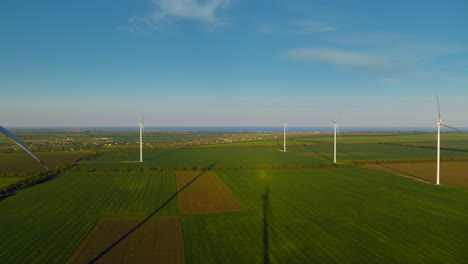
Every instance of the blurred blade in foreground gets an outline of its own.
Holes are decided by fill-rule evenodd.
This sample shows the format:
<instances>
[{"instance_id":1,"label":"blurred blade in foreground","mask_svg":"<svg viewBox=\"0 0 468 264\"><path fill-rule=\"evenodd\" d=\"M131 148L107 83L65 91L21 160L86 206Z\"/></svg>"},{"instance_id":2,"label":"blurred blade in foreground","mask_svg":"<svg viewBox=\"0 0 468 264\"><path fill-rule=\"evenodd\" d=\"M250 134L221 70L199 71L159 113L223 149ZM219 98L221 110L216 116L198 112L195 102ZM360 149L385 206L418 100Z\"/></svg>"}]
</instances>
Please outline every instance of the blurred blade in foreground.
<instances>
[{"instance_id":1,"label":"blurred blade in foreground","mask_svg":"<svg viewBox=\"0 0 468 264\"><path fill-rule=\"evenodd\" d=\"M28 153L42 165L48 170L50 170L45 163L36 156L26 145L17 138L9 131L5 128L1 126L0 127L0 132L1 132L10 138L18 145L22 148Z\"/></svg>"}]
</instances>

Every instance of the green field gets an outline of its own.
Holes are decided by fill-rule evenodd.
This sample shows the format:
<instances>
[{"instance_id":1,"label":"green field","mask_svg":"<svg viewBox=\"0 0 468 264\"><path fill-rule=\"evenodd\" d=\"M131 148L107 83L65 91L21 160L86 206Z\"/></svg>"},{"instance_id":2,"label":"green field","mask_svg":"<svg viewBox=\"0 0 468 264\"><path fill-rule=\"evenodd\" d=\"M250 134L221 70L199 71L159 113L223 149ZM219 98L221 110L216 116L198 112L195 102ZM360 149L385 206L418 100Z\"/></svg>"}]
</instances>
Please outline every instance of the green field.
<instances>
[{"instance_id":1,"label":"green field","mask_svg":"<svg viewBox=\"0 0 468 264\"><path fill-rule=\"evenodd\" d=\"M278 148L258 147L250 148L228 148L176 149L148 150L144 151L144 163L134 162L139 160L139 151L126 151L110 152L89 162L82 163L78 168L145 168L145 167L189 169L198 168L206 168L215 163L215 168L254 168L293 166L300 166L330 164L327 161L317 157L309 157L296 154L292 152L283 153Z\"/></svg>"},{"instance_id":2,"label":"green field","mask_svg":"<svg viewBox=\"0 0 468 264\"><path fill-rule=\"evenodd\" d=\"M383 144L346 144L337 146L337 161L342 162L350 162L356 160L378 160L397 159L432 158L436 158L436 149L425 148L406 146ZM320 145L318 146L295 146L288 148L288 151L309 156L315 157L319 156L330 161L333 160L333 145ZM445 158L464 157L468 157L468 152L445 150L441 150L441 157Z\"/></svg>"},{"instance_id":3,"label":"green field","mask_svg":"<svg viewBox=\"0 0 468 264\"><path fill-rule=\"evenodd\" d=\"M39 163L27 153L23 152L24 153L0 153L0 173L34 173L41 172L45 171L43 166ZM80 158L93 154L95 152L88 151L62 152L56 151L58 152L52 152L36 153L36 155L48 165L50 169L55 169L68 163L71 163Z\"/></svg>"},{"instance_id":4,"label":"green field","mask_svg":"<svg viewBox=\"0 0 468 264\"><path fill-rule=\"evenodd\" d=\"M12 183L16 182L22 179L22 178L6 177L4 178L0 178L0 187L11 184Z\"/></svg>"},{"instance_id":5,"label":"green field","mask_svg":"<svg viewBox=\"0 0 468 264\"><path fill-rule=\"evenodd\" d=\"M341 133L337 141L342 144L382 143L427 143L436 142L437 138L437 134L434 132L349 132L345 133ZM332 144L334 140L333 133L322 132L320 133L311 133L296 135L288 135L287 146L309 145ZM204 147L238 147L261 146L279 146L283 144L283 139L281 134L274 140L253 141L245 142L241 142L222 144L201 146ZM468 142L468 133L464 133L442 132L441 137L442 143L449 141L463 141Z\"/></svg>"},{"instance_id":6,"label":"green field","mask_svg":"<svg viewBox=\"0 0 468 264\"><path fill-rule=\"evenodd\" d=\"M442 141L441 143L441 147L444 148L452 148L454 149L468 151L468 141L462 141L458 140L460 141ZM435 142L417 143L415 143L411 145L419 146L423 146L434 147L434 149L437 145L437 142L433 141Z\"/></svg>"},{"instance_id":7,"label":"green field","mask_svg":"<svg viewBox=\"0 0 468 264\"><path fill-rule=\"evenodd\" d=\"M468 220L467 190L433 186L389 174L362 169L318 169L316 170L287 170L235 172L217 172L220 177L250 211L245 213L183 216L182 221L185 241L186 257L188 263L233 263L261 263L264 248L263 237L263 222L262 197L266 188L270 189L269 218L268 216L270 256L272 263L460 263L468 257L464 245L468 244L468 239L464 234Z\"/></svg>"},{"instance_id":8,"label":"green field","mask_svg":"<svg viewBox=\"0 0 468 264\"><path fill-rule=\"evenodd\" d=\"M468 259L465 247L468 242L466 231L468 224L468 189L432 185L385 172L362 168L321 168L330 166L333 155L333 146L329 144L330 134L319 133L311 135L296 135L286 153L281 152L280 142L270 140L216 145L216 147L144 149L145 162L139 163L139 151L131 149L107 152L92 160L82 162L71 169L114 169L92 172L65 172L46 182L19 191L0 201L0 258L2 263L64 263L99 219L109 217L179 216L182 228L186 263L265 263L264 254L266 249L270 263L462 263ZM436 154L435 149L407 145L420 144L427 147L433 144L434 134L351 133L343 137L348 143L338 145L338 162L417 159L434 159ZM201 170L213 166L215 174L235 196L246 210L242 212L184 215L179 215L177 199L168 200L176 191L176 170ZM35 165L40 172L41 167L25 153L2 153L0 157L0 173L17 173L30 170ZM52 166L71 162L82 156L86 152L47 152L36 154ZM468 151L442 150L442 158L468 158ZM448 134L443 137L453 137L453 141L444 141L447 145L465 146L466 135ZM86 132L88 137L97 138L106 132ZM0 186L11 183L12 178L0 178ZM129 168L148 168L150 172L139 170L124 172ZM128 134L118 132L114 135L123 137ZM41 140L32 134L30 140ZM377 144L376 142L399 143L395 144ZM268 188L268 199L263 199ZM266 202L268 210L263 210Z\"/></svg>"},{"instance_id":9,"label":"green field","mask_svg":"<svg viewBox=\"0 0 468 264\"><path fill-rule=\"evenodd\" d=\"M173 174L167 173L140 173L136 174L114 173L102 174L96 173L82 174L64 173L54 180L25 189L10 197L0 201L0 258L3 263L65 263L75 248L98 219L105 217L145 217L154 211L175 192L175 179ZM177 215L177 203L173 201L161 210L157 215Z\"/></svg>"},{"instance_id":10,"label":"green field","mask_svg":"<svg viewBox=\"0 0 468 264\"><path fill-rule=\"evenodd\" d=\"M366 169L310 169L306 170L277 170L221 171L215 172L248 210L238 213L181 216L187 263L250 263L261 262L263 249L262 197L266 188L270 188L269 233L270 256L273 263L308 263L312 262L349 263L362 263L363 259L371 263L396 263L400 262L421 263L459 263L467 257L464 248L468 241L463 231L468 223L468 190L430 185L385 173ZM3 263L63 263L97 220L103 217L144 217L150 215L175 192L175 178L173 173L90 173L84 174L64 173L54 180L28 188L0 202L0 237L0 256ZM177 215L177 203L174 199L156 215Z\"/></svg>"},{"instance_id":11,"label":"green field","mask_svg":"<svg viewBox=\"0 0 468 264\"><path fill-rule=\"evenodd\" d=\"M275 147L218 148L197 148L148 150L144 150L144 162L139 164L139 151L119 151L109 152L91 161L80 164L77 168L173 168L182 169L207 168L215 163L215 168L268 168L324 166L332 164L333 156L333 145L315 145L311 146L289 146L286 153ZM399 159L436 158L435 149L383 144L349 144L347 145L338 145L337 161L342 162L380 160ZM443 150L442 158L468 157L468 152Z\"/></svg>"}]
</instances>

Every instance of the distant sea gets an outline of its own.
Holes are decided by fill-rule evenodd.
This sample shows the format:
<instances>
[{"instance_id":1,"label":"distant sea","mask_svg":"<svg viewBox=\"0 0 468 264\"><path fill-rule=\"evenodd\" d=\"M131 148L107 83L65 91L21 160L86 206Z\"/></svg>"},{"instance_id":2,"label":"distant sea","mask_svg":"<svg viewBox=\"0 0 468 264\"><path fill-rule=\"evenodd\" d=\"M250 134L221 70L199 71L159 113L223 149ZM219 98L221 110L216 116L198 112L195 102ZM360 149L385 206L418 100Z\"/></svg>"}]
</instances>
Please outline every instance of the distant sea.
<instances>
[{"instance_id":1,"label":"distant sea","mask_svg":"<svg viewBox=\"0 0 468 264\"><path fill-rule=\"evenodd\" d=\"M199 131L222 132L282 132L283 128L279 126L277 127L145 127L146 131L152 130L159 131ZM401 131L436 131L436 126L432 127L339 127L340 132L378 132ZM8 129L44 130L103 130L126 131L139 131L138 125L133 127L8 127ZM329 127L288 127L286 131L293 132L333 132L333 127ZM468 127L463 127L461 128L457 128L463 131L468 131ZM450 131L446 128L443 128L444 131Z\"/></svg>"}]
</instances>

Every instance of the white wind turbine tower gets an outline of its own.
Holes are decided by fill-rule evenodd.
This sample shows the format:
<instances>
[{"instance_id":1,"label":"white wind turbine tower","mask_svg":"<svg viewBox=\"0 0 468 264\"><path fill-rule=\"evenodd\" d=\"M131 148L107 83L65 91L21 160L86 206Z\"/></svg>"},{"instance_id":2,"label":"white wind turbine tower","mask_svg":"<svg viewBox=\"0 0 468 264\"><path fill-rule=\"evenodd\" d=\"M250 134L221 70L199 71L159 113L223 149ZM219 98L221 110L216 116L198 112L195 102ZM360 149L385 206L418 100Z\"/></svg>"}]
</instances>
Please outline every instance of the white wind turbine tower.
<instances>
[{"instance_id":1,"label":"white wind turbine tower","mask_svg":"<svg viewBox=\"0 0 468 264\"><path fill-rule=\"evenodd\" d=\"M144 118L141 119L143 120L139 123L140 131L140 162L143 162L143 137L144 125L143 121L144 123Z\"/></svg>"},{"instance_id":2,"label":"white wind turbine tower","mask_svg":"<svg viewBox=\"0 0 468 264\"><path fill-rule=\"evenodd\" d=\"M445 127L453 129L457 131L462 132L456 128L449 126L443 123L442 124L441 117L440 108L438 94L437 96L438 112L439 116L439 120L440 121L436 122L437 128L437 171L436 185L440 185L440 130L441 126L445 126Z\"/></svg>"},{"instance_id":3,"label":"white wind turbine tower","mask_svg":"<svg viewBox=\"0 0 468 264\"><path fill-rule=\"evenodd\" d=\"M337 139L337 131L339 135L338 124L340 117L341 113L340 113L336 121L331 120L333 121L334 131L334 161L332 161L336 164L337 160L336 162L336 151L337 147L336 149Z\"/></svg>"},{"instance_id":4,"label":"white wind turbine tower","mask_svg":"<svg viewBox=\"0 0 468 264\"><path fill-rule=\"evenodd\" d=\"M284 139L283 152L286 152L286 133L287 125L286 121L283 125L284 133Z\"/></svg>"}]
</instances>

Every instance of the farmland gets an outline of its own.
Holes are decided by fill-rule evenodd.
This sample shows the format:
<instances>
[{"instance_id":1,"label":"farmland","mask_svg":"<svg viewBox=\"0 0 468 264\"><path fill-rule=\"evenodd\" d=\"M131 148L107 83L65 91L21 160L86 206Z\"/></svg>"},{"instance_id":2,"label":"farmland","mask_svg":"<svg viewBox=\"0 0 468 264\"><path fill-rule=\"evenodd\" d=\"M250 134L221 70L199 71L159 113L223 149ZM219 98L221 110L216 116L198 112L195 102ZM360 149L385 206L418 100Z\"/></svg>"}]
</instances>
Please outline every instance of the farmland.
<instances>
[{"instance_id":1,"label":"farmland","mask_svg":"<svg viewBox=\"0 0 468 264\"><path fill-rule=\"evenodd\" d=\"M23 152L24 153L16 153L0 154L0 174L2 173L6 174L7 173L13 174L18 173L35 173L39 172L44 171L44 167L40 164L28 154ZM72 163L81 158L85 157L94 153L90 151L77 151L75 152L54 152L36 153L51 169L55 169L69 163Z\"/></svg>"},{"instance_id":2,"label":"farmland","mask_svg":"<svg viewBox=\"0 0 468 264\"><path fill-rule=\"evenodd\" d=\"M372 262L400 262L402 257L411 262L436 262L456 263L465 258L463 245L468 242L462 231L466 227L468 217L466 208L467 190L429 185L383 172L366 169L310 169L306 170L275 170L219 171L215 174L222 180L247 211L229 213L180 216L184 241L185 258L187 263L216 263L220 260L225 263L254 262L261 260L263 247L262 198L266 188L270 188L270 256L275 263L338 262L358 263L364 258ZM150 215L175 192L175 175L171 173L95 173L81 174L65 173L56 179L24 190L0 203L0 209L3 214L0 229L1 236L10 238L0 242L1 256L8 263L19 262L62 263L71 255L82 239L97 221L104 217L145 217ZM154 216L177 215L177 202L173 200ZM429 250L434 252L429 256L424 253Z\"/></svg>"},{"instance_id":3,"label":"farmland","mask_svg":"<svg viewBox=\"0 0 468 264\"><path fill-rule=\"evenodd\" d=\"M363 169L322 169L318 170L289 170L234 172L217 172L219 176L250 211L243 213L199 216L200 215L185 216L181 219L184 232L184 239L186 243L186 258L189 263L216 263L220 258L226 263L237 263L262 262L263 236L263 205L262 196L269 187L269 238L270 256L273 263L360 263L364 260L370 263L397 263L402 262L439 263L457 263L466 258L463 245L468 241L461 231L465 230L467 211L466 199L468 194L466 190L445 188L428 185L404 178L396 178L389 174ZM224 245L213 248L208 247L215 243Z\"/></svg>"},{"instance_id":4,"label":"farmland","mask_svg":"<svg viewBox=\"0 0 468 264\"><path fill-rule=\"evenodd\" d=\"M422 158L433 158L435 155L435 149L422 148L407 146L384 144L347 144L345 145L338 145L337 160L344 162L350 162L356 160L384 160L399 159ZM288 150L295 153L311 156L320 156L331 161L333 157L333 150L332 146L328 146L320 145L321 146L290 147ZM468 152L445 150L442 153L442 157L446 158L463 157L468 157Z\"/></svg>"},{"instance_id":5,"label":"farmland","mask_svg":"<svg viewBox=\"0 0 468 264\"><path fill-rule=\"evenodd\" d=\"M464 247L468 242L465 231L468 224L467 151L442 149L442 160L461 159L442 162L442 187L400 176L396 170L433 180L435 162L421 163L435 158L435 149L430 147L434 133L345 133L341 139L350 141L338 145L338 166L332 166L333 151L329 133L296 134L285 154L277 141L262 137L260 141L192 145L193 141L209 143L210 134L203 138L185 139L188 145L144 149L144 163L139 163L139 153L132 144L126 149L110 147L91 160L82 161L45 182L19 191L0 201L0 257L3 263L86 263L98 256L105 263L124 258L129 263L140 260L154 262L166 257L177 263L269 263L461 263L468 259ZM29 161L36 164L26 153L2 153L2 164L10 164L5 173L19 173ZM52 152L37 153L47 162L61 164L78 158L86 152ZM453 134L453 140L461 147L468 141L465 134ZM161 140L169 144L179 133L161 135ZM92 138L104 138L106 132L88 132ZM14 178L0 178L0 185L10 183ZM129 134L117 131L111 138ZM119 144L132 141L122 136ZM382 170L382 165L393 169Z\"/></svg>"},{"instance_id":6,"label":"farmland","mask_svg":"<svg viewBox=\"0 0 468 264\"><path fill-rule=\"evenodd\" d=\"M151 214L173 194L176 188L174 175L169 173L141 173L137 174L123 173L94 173L84 174L64 173L53 180L31 187L19 192L13 196L0 201L1 222L0 237L5 238L0 243L0 256L3 263L63 263L67 260L86 234L100 218L145 217ZM158 216L177 215L177 203L173 202L158 211Z\"/></svg>"},{"instance_id":7,"label":"farmland","mask_svg":"<svg viewBox=\"0 0 468 264\"><path fill-rule=\"evenodd\" d=\"M202 172L176 172L177 189L180 190L187 186L187 189L180 193L178 198L179 204L179 212L181 215L194 214L221 213L228 212L244 211L244 209L237 200L225 186L219 181L215 175L210 172L200 173Z\"/></svg>"},{"instance_id":8,"label":"farmland","mask_svg":"<svg viewBox=\"0 0 468 264\"><path fill-rule=\"evenodd\" d=\"M148 150L144 151L144 162L139 164L139 151L117 151L107 153L91 161L82 163L78 168L161 168L194 169L207 168L216 162L215 168L271 168L294 167L306 167L329 166L333 158L333 147L329 145L315 145L311 146L294 146L288 147L288 152L284 153L277 147L216 148L195 148ZM434 158L435 149L385 144L348 144L338 146L337 158L340 162L351 163L355 161L385 160L398 159L421 159ZM441 153L443 158L468 157L468 152L445 150Z\"/></svg>"},{"instance_id":9,"label":"farmland","mask_svg":"<svg viewBox=\"0 0 468 264\"><path fill-rule=\"evenodd\" d=\"M318 165L330 163L319 158L314 158L293 154L295 153L281 153L278 148L258 147L252 148L215 148L211 149L205 148L200 149L196 148L149 150L144 152L144 163L134 162L139 160L139 151L124 151L110 152L92 161L81 164L78 168L113 168L117 167L126 168L142 168L147 167L188 169L207 168L216 163L215 168L244 168L294 166Z\"/></svg>"},{"instance_id":10,"label":"farmland","mask_svg":"<svg viewBox=\"0 0 468 264\"><path fill-rule=\"evenodd\" d=\"M19 180L21 180L21 178L7 177L3 178L0 178L0 187L4 185L7 185L15 182Z\"/></svg>"},{"instance_id":11,"label":"farmland","mask_svg":"<svg viewBox=\"0 0 468 264\"><path fill-rule=\"evenodd\" d=\"M366 167L377 170L389 172L394 174L426 180L433 183L436 182L436 163L432 162L433 163L419 163L373 164L366 165ZM451 186L466 188L468 189L468 182L467 178L468 166L468 162L441 162L441 174L443 175L441 179L441 184L445 184Z\"/></svg>"},{"instance_id":12,"label":"farmland","mask_svg":"<svg viewBox=\"0 0 468 264\"><path fill-rule=\"evenodd\" d=\"M106 218L99 221L81 244L67 263L88 263L97 257L100 262L109 263L123 262L128 263L169 263L180 264L184 263L184 257L182 235L178 217L165 217L157 217L148 219L148 223L131 233L125 240L100 258L98 257L114 242L124 235L131 229L146 220L138 218Z\"/></svg>"}]
</instances>

